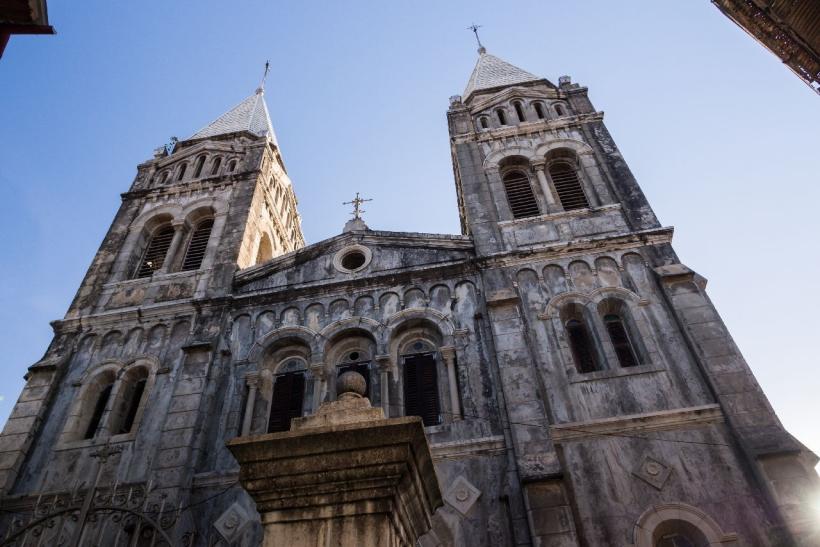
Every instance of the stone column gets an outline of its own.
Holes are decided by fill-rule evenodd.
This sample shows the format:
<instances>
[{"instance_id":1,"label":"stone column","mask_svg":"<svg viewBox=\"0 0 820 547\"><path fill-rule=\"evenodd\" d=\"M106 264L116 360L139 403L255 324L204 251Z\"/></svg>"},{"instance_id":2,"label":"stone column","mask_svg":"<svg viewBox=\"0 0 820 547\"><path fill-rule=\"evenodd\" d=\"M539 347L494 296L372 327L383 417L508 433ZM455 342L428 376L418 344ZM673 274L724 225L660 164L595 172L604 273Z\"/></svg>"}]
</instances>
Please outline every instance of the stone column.
<instances>
[{"instance_id":1,"label":"stone column","mask_svg":"<svg viewBox=\"0 0 820 547\"><path fill-rule=\"evenodd\" d=\"M339 400L323 404L315 415L291 420L291 431L236 438L227 444L240 465L240 483L255 501L263 528L262 547L312 547L332 545L336 547L414 547L419 537L430 530L432 514L443 503L421 419L417 417L385 418L381 408L372 408L368 399L364 398L365 380L359 373L347 372L337 380Z\"/></svg>"},{"instance_id":2,"label":"stone column","mask_svg":"<svg viewBox=\"0 0 820 547\"><path fill-rule=\"evenodd\" d=\"M532 164L541 189L547 203L547 212L550 213L560 212L562 208L557 202L545 173L545 163Z\"/></svg>"},{"instance_id":3,"label":"stone column","mask_svg":"<svg viewBox=\"0 0 820 547\"><path fill-rule=\"evenodd\" d=\"M311 372L314 377L313 394L312 407L309 412L313 413L317 411L322 401L321 402L322 393L324 390L327 375L325 369L325 363L312 363L310 367Z\"/></svg>"},{"instance_id":4,"label":"stone column","mask_svg":"<svg viewBox=\"0 0 820 547\"><path fill-rule=\"evenodd\" d=\"M384 411L385 415L389 417L390 413L389 408L389 392L390 370L391 363L389 355L377 355L375 358L379 364L380 382L381 407Z\"/></svg>"},{"instance_id":5,"label":"stone column","mask_svg":"<svg viewBox=\"0 0 820 547\"><path fill-rule=\"evenodd\" d=\"M250 432L252 422L259 379L259 374L256 372L246 373L244 378L249 389L248 396L246 403L243 421L241 431L241 436L247 436Z\"/></svg>"},{"instance_id":6,"label":"stone column","mask_svg":"<svg viewBox=\"0 0 820 547\"><path fill-rule=\"evenodd\" d=\"M440 347L440 352L446 364L448 379L451 408L452 417L453 421L462 420L462 415L455 366L455 348L451 346Z\"/></svg>"},{"instance_id":7,"label":"stone column","mask_svg":"<svg viewBox=\"0 0 820 547\"><path fill-rule=\"evenodd\" d=\"M164 274L169 272L173 262L175 261L182 239L184 232L184 222L176 222L172 224L175 231L171 242L162 264L162 266L156 273Z\"/></svg>"}]
</instances>

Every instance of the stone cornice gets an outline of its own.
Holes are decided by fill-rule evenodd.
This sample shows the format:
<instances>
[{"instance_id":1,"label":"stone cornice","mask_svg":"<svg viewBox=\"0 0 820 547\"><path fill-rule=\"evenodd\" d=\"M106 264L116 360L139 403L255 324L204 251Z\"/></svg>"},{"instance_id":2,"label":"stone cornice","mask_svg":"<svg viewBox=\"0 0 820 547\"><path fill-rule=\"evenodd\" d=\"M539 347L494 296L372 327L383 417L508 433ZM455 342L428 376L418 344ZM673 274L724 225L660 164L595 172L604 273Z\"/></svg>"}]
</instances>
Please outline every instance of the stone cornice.
<instances>
[{"instance_id":1,"label":"stone cornice","mask_svg":"<svg viewBox=\"0 0 820 547\"><path fill-rule=\"evenodd\" d=\"M436 443L430 446L434 461L452 459L457 459L469 457L500 454L506 450L505 440L503 436L492 436L473 439Z\"/></svg>"},{"instance_id":2,"label":"stone cornice","mask_svg":"<svg viewBox=\"0 0 820 547\"><path fill-rule=\"evenodd\" d=\"M694 427L723 422L724 417L719 405L715 404L706 405L672 410L655 412L595 420L552 425L550 429L552 440L556 443L561 443L599 437L613 437L634 435L649 432L671 430L690 427Z\"/></svg>"},{"instance_id":3,"label":"stone cornice","mask_svg":"<svg viewBox=\"0 0 820 547\"><path fill-rule=\"evenodd\" d=\"M514 137L526 137L546 131L550 131L592 122L601 122L605 114L601 111L591 113L568 116L555 119L531 121L512 126L508 126L476 132L472 131L451 137L451 141L455 144L460 144L472 142L482 143L495 141L500 139Z\"/></svg>"}]
</instances>

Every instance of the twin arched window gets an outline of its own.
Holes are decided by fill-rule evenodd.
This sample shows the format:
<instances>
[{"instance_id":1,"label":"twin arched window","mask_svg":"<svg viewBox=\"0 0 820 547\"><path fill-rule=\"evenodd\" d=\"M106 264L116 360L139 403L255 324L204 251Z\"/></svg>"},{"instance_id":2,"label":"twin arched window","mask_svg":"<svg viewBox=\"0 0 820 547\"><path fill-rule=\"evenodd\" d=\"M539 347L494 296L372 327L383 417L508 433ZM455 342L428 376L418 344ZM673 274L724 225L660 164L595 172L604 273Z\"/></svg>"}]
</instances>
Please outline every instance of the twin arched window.
<instances>
[{"instance_id":1,"label":"twin arched window","mask_svg":"<svg viewBox=\"0 0 820 547\"><path fill-rule=\"evenodd\" d=\"M508 203L514 219L525 218L539 215L540 211L529 179L523 171L515 170L507 173L502 177Z\"/></svg>"},{"instance_id":2,"label":"twin arched window","mask_svg":"<svg viewBox=\"0 0 820 547\"><path fill-rule=\"evenodd\" d=\"M114 435L131 433L134 429L140 409L146 396L149 372L145 366L135 366L125 371L118 380L111 370L100 373L87 388L83 396L79 413L82 439L93 439L106 431L108 435Z\"/></svg>"},{"instance_id":3,"label":"twin arched window","mask_svg":"<svg viewBox=\"0 0 820 547\"><path fill-rule=\"evenodd\" d=\"M199 178L201 175L202 171L205 161L206 157L203 155L198 158L195 165L194 176L194 178Z\"/></svg>"},{"instance_id":4,"label":"twin arched window","mask_svg":"<svg viewBox=\"0 0 820 547\"><path fill-rule=\"evenodd\" d=\"M505 111L502 109L498 109L495 111L499 124L503 126L507 125L507 120Z\"/></svg>"},{"instance_id":5,"label":"twin arched window","mask_svg":"<svg viewBox=\"0 0 820 547\"><path fill-rule=\"evenodd\" d=\"M540 119L544 119L546 118L544 110L543 104L539 102L533 102L533 107L536 113L536 116Z\"/></svg>"},{"instance_id":6,"label":"twin arched window","mask_svg":"<svg viewBox=\"0 0 820 547\"><path fill-rule=\"evenodd\" d=\"M159 270L169 271L173 265L175 256L168 256L173 244L176 249L179 245L173 243L178 230L168 223L159 227L150 235L146 246L134 277L139 278L149 277ZM190 232L188 243L182 262L181 271L197 270L201 267L207 248L214 222L214 218L206 218L198 222Z\"/></svg>"},{"instance_id":7,"label":"twin arched window","mask_svg":"<svg viewBox=\"0 0 820 547\"><path fill-rule=\"evenodd\" d=\"M564 328L574 364L579 373L586 373L602 370L604 361L603 354L597 343L599 339L583 307L578 304L572 304L562 311ZM623 302L606 301L602 306L615 310L606 312L602 318L607 340L614 353L618 366L625 368L641 365L636 345L635 328L630 326L631 322Z\"/></svg>"},{"instance_id":8,"label":"twin arched window","mask_svg":"<svg viewBox=\"0 0 820 547\"><path fill-rule=\"evenodd\" d=\"M526 121L526 117L524 113L523 107L521 102L517 101L512 103L517 116L519 122L523 122L522 123Z\"/></svg>"}]
</instances>

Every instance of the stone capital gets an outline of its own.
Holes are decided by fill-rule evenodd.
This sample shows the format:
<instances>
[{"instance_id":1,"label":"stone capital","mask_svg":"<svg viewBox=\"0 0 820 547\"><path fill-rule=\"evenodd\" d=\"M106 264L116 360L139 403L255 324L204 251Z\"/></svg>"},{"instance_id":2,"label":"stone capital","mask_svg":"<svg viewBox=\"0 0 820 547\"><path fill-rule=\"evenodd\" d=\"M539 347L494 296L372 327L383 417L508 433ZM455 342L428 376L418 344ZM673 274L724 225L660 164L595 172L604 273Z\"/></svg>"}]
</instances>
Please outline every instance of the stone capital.
<instances>
[{"instance_id":1,"label":"stone capital","mask_svg":"<svg viewBox=\"0 0 820 547\"><path fill-rule=\"evenodd\" d=\"M244 375L244 379L248 387L258 387L260 376L258 372L249 372Z\"/></svg>"},{"instance_id":2,"label":"stone capital","mask_svg":"<svg viewBox=\"0 0 820 547\"><path fill-rule=\"evenodd\" d=\"M377 362L380 369L389 369L391 366L391 359L390 355L383 354L381 355L375 355L375 361Z\"/></svg>"},{"instance_id":3,"label":"stone capital","mask_svg":"<svg viewBox=\"0 0 820 547\"><path fill-rule=\"evenodd\" d=\"M453 346L443 346L439 348L439 350L442 356L446 361L450 361L455 357L456 353L456 348Z\"/></svg>"}]
</instances>

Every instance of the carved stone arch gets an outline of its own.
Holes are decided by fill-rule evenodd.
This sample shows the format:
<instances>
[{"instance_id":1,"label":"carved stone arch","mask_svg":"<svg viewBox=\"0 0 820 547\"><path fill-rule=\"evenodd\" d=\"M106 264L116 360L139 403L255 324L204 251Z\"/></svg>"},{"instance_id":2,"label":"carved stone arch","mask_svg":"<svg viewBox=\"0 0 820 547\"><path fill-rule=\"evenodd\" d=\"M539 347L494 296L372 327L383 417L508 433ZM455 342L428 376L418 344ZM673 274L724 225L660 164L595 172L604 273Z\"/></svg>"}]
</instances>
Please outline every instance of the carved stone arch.
<instances>
[{"instance_id":1,"label":"carved stone arch","mask_svg":"<svg viewBox=\"0 0 820 547\"><path fill-rule=\"evenodd\" d=\"M126 366L122 360L115 358L103 360L91 366L84 372L79 381L84 388L94 377L109 371L113 372L114 378L118 378Z\"/></svg>"},{"instance_id":2,"label":"carved stone arch","mask_svg":"<svg viewBox=\"0 0 820 547\"><path fill-rule=\"evenodd\" d=\"M581 141L574 139L557 139L541 144L535 149L533 157L541 159L546 159L547 155L553 150L568 149L572 151L579 157L594 154L593 149L587 144Z\"/></svg>"},{"instance_id":3,"label":"carved stone arch","mask_svg":"<svg viewBox=\"0 0 820 547\"><path fill-rule=\"evenodd\" d=\"M287 326L272 330L253 344L248 354L248 361L258 363L265 352L265 351L279 343L289 340L295 340L306 346L310 349L312 360L316 360L318 356L323 352L317 342L317 334L312 330L302 326Z\"/></svg>"},{"instance_id":4,"label":"carved stone arch","mask_svg":"<svg viewBox=\"0 0 820 547\"><path fill-rule=\"evenodd\" d=\"M180 218L184 220L187 225L192 225L201 219L209 216L214 217L226 214L228 205L224 200L212 198L201 198L185 205L180 212Z\"/></svg>"},{"instance_id":5,"label":"carved stone arch","mask_svg":"<svg viewBox=\"0 0 820 547\"><path fill-rule=\"evenodd\" d=\"M443 343L449 345L453 342L452 338L455 328L449 317L442 313L436 310L428 308L423 309L415 308L402 310L389 317L385 324L385 340L389 341L393 333L405 323L414 320L425 320L429 321L437 327L441 333L443 338Z\"/></svg>"},{"instance_id":6,"label":"carved stone arch","mask_svg":"<svg viewBox=\"0 0 820 547\"><path fill-rule=\"evenodd\" d=\"M102 391L107 386L112 386L99 423L103 424L111 406L114 395L114 389L125 366L123 362L117 359L108 359L91 367L81 376L80 387L69 407L68 415L60 437L59 445L63 446L75 442L83 442L86 429L88 429L92 414Z\"/></svg>"},{"instance_id":7,"label":"carved stone arch","mask_svg":"<svg viewBox=\"0 0 820 547\"><path fill-rule=\"evenodd\" d=\"M599 303L603 300L610 297L614 297L629 301L637 305L643 303L643 301L640 296L628 289L621 287L608 286L606 287L597 288L588 295L591 302L597 305Z\"/></svg>"},{"instance_id":8,"label":"carved stone arch","mask_svg":"<svg viewBox=\"0 0 820 547\"><path fill-rule=\"evenodd\" d=\"M722 547L730 545L737 545L737 533L725 533L715 520L703 511L685 503L675 502L652 507L645 511L638 519L633 530L633 547L654 547L660 538L656 537L666 524L684 523L694 528L702 534L710 546Z\"/></svg>"},{"instance_id":9,"label":"carved stone arch","mask_svg":"<svg viewBox=\"0 0 820 547\"><path fill-rule=\"evenodd\" d=\"M151 228L152 220L162 218L161 223L179 221L183 220L182 208L179 204L168 204L152 208L142 213L132 222L130 227L132 232L138 231L146 227Z\"/></svg>"},{"instance_id":10,"label":"carved stone arch","mask_svg":"<svg viewBox=\"0 0 820 547\"><path fill-rule=\"evenodd\" d=\"M590 304L591 300L590 296L576 291L572 291L570 292L566 292L554 297L546 304L543 315L543 319L558 317L561 309L562 308L569 304L578 304L585 308Z\"/></svg>"},{"instance_id":11,"label":"carved stone arch","mask_svg":"<svg viewBox=\"0 0 820 547\"><path fill-rule=\"evenodd\" d=\"M385 327L379 322L366 317L350 317L350 318L338 320L331 323L324 327L317 335L317 343L321 346L324 351L333 340L336 339L346 331L360 331L369 333L374 340L376 344L378 352L382 352L386 338L384 336Z\"/></svg>"},{"instance_id":12,"label":"carved stone arch","mask_svg":"<svg viewBox=\"0 0 820 547\"><path fill-rule=\"evenodd\" d=\"M498 169L505 159L518 156L523 158L530 163L538 157L536 149L517 146L515 147L503 148L492 152L486 157L483 163L483 168L486 170Z\"/></svg>"}]
</instances>

